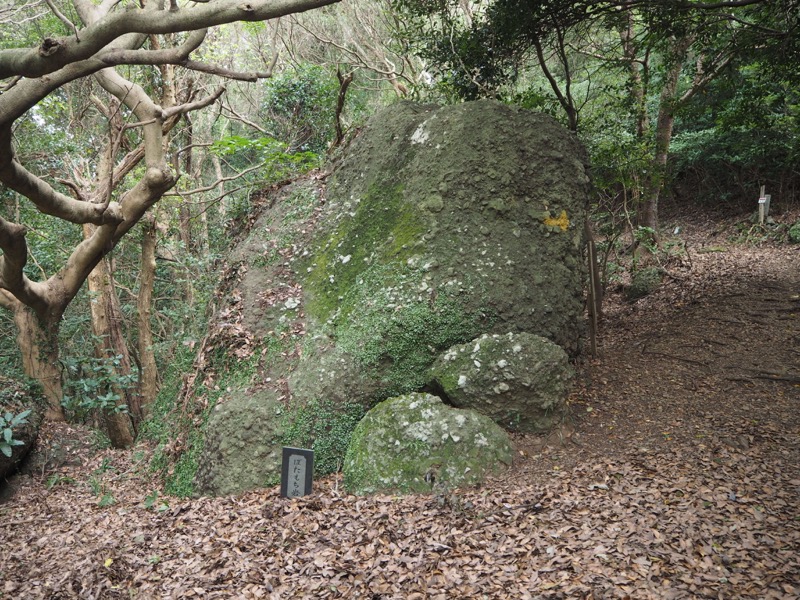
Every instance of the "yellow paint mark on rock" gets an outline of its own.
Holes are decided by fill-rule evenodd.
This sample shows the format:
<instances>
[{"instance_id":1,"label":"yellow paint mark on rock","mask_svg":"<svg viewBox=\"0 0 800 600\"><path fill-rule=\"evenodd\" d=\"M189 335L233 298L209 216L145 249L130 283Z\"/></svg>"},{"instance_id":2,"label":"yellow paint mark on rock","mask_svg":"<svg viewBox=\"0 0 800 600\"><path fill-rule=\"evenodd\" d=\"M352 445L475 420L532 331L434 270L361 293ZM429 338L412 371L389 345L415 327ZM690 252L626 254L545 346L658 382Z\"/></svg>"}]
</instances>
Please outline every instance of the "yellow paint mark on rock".
<instances>
[{"instance_id":1,"label":"yellow paint mark on rock","mask_svg":"<svg viewBox=\"0 0 800 600\"><path fill-rule=\"evenodd\" d=\"M543 223L548 226L555 226L560 227L562 231L566 231L568 229L570 222L567 216L566 210L562 210L561 214L557 218L549 217L549 216L544 219Z\"/></svg>"}]
</instances>

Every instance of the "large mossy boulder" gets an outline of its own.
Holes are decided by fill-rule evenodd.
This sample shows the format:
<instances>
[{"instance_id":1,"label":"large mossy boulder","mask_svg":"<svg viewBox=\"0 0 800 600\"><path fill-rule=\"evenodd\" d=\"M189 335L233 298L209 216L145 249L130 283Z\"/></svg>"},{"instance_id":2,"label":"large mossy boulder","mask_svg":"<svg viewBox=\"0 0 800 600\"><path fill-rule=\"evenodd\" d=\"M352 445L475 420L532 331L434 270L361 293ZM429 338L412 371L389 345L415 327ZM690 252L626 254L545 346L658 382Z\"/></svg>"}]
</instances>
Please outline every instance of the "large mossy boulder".
<instances>
[{"instance_id":1,"label":"large mossy boulder","mask_svg":"<svg viewBox=\"0 0 800 600\"><path fill-rule=\"evenodd\" d=\"M574 136L549 117L488 100L441 108L401 102L379 113L353 143L328 188L328 199L311 249L297 262L311 334L301 361L289 380L292 392L307 397L376 400L421 389L427 370L442 350L481 334L523 330L546 337L572 354L578 353L582 327L582 265L583 225L589 189L585 152Z\"/></svg>"},{"instance_id":2,"label":"large mossy boulder","mask_svg":"<svg viewBox=\"0 0 800 600\"><path fill-rule=\"evenodd\" d=\"M457 409L444 404L440 398L428 394L412 393L383 401L368 412L355 429L344 462L344 485L350 493L365 494L382 491L406 493L411 492L429 493L435 489L445 489L479 483L490 473L496 473L512 463L513 451L507 434L490 419L471 410Z\"/></svg>"},{"instance_id":3,"label":"large mossy boulder","mask_svg":"<svg viewBox=\"0 0 800 600\"><path fill-rule=\"evenodd\" d=\"M431 370L432 387L441 391L450 403L458 407L470 408L488 416L506 429L525 432L545 432L561 422L566 412L566 401L573 372L564 350L544 337L526 333L509 333L505 335L483 335L469 343L453 346L438 359Z\"/></svg>"},{"instance_id":4,"label":"large mossy boulder","mask_svg":"<svg viewBox=\"0 0 800 600\"><path fill-rule=\"evenodd\" d=\"M283 420L295 432L301 419L291 419L309 404L372 407L384 399L425 389L434 360L449 348L487 333L527 332L547 338L573 355L578 354L583 326L583 237L585 213L590 191L586 153L575 137L550 117L496 102L482 101L444 107L399 103L377 113L350 145L324 188L317 177L307 189L296 183L263 214L229 258L228 292L218 294L229 303L220 307L218 329L235 339L214 344L222 353L227 346L238 361L242 352L260 356L250 388L267 390L287 408ZM242 419L228 408L210 420L199 466L207 493L246 489L264 478L264 461L246 445L232 444L222 455L218 430L232 431ZM276 436L273 410L254 411L248 421L254 431L264 430L262 445ZM211 483L218 475L232 479L227 464L245 477L235 486ZM225 389L230 383L217 377L218 388Z\"/></svg>"}]
</instances>

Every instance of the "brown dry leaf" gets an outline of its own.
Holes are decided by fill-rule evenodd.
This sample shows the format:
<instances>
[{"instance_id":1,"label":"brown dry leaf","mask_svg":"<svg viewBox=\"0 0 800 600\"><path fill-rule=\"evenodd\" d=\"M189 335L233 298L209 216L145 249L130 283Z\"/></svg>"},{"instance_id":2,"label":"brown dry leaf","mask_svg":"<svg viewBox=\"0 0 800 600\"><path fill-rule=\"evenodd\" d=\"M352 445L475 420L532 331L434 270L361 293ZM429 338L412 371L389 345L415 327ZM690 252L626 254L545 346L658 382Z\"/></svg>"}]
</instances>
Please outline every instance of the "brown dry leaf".
<instances>
[{"instance_id":1,"label":"brown dry leaf","mask_svg":"<svg viewBox=\"0 0 800 600\"><path fill-rule=\"evenodd\" d=\"M588 599L797 598L800 567L800 416L797 387L762 374L800 371L796 349L800 334L800 310L792 296L800 286L796 249L731 247L727 253L692 253L691 268L652 295L632 305L610 300L602 340L604 359L587 362L571 400L576 435L569 440L515 436L518 460L510 472L471 490L454 490L450 500L421 496L378 495L362 499L344 494L336 476L315 483L315 494L303 500L280 499L276 488L229 498L185 500L165 497L169 510L145 509L145 497L158 487L142 462L133 463L133 454L107 450L65 465L49 466L13 479L14 496L0 506L0 595L11 598L346 598L375 600L477 598L505 599L578 598ZM256 346L243 324L241 295L231 295L217 326L199 346L198 366L222 344L245 356ZM48 423L40 440L43 453L75 430ZM276 286L260 300L272 304L303 293L292 285ZM89 481L94 477L117 502L100 508ZM232 269L224 275L234 283L239 275Z\"/></svg>"}]
</instances>

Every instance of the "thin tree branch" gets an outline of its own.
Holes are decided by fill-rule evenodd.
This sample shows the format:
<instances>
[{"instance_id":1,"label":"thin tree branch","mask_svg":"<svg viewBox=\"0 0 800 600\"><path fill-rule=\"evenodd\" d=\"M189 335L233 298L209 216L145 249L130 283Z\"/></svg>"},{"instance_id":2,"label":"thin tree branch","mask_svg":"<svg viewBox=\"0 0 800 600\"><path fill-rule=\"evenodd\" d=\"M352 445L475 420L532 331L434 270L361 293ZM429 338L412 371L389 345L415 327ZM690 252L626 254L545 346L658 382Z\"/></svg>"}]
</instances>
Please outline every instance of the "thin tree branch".
<instances>
[{"instance_id":1,"label":"thin tree branch","mask_svg":"<svg viewBox=\"0 0 800 600\"><path fill-rule=\"evenodd\" d=\"M274 135L256 123L248 119L237 113L234 109L229 106L222 105L223 109L231 114L232 119L240 122L251 127L262 134L272 136L270 137L275 137Z\"/></svg>"},{"instance_id":2,"label":"thin tree branch","mask_svg":"<svg viewBox=\"0 0 800 600\"><path fill-rule=\"evenodd\" d=\"M182 104L163 110L163 118L169 118L173 116L186 114L189 112L198 110L210 105L218 99L226 90L225 86L220 86L216 91L207 97L196 101Z\"/></svg>"},{"instance_id":3,"label":"thin tree branch","mask_svg":"<svg viewBox=\"0 0 800 600\"><path fill-rule=\"evenodd\" d=\"M191 190L183 191L176 190L165 194L165 196L180 197L184 198L185 197L212 190L221 184L226 182L233 181L242 177L249 173L263 168L266 162L262 162L232 176L219 178L214 182L206 186L199 187Z\"/></svg>"},{"instance_id":4,"label":"thin tree branch","mask_svg":"<svg viewBox=\"0 0 800 600\"><path fill-rule=\"evenodd\" d=\"M76 42L80 42L79 33L77 26L64 15L55 5L52 0L45 0L46 3L56 17L64 23L73 30L75 34L75 38Z\"/></svg>"}]
</instances>

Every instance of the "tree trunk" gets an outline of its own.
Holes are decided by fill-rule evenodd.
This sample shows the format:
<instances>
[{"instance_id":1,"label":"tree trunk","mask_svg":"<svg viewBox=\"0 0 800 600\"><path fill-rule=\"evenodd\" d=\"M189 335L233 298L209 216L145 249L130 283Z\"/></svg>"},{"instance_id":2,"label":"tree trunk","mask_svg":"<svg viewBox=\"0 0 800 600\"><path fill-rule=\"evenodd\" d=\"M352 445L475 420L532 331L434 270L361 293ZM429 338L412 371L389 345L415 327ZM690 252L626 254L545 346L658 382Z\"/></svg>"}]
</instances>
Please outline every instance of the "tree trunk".
<instances>
[{"instance_id":1,"label":"tree trunk","mask_svg":"<svg viewBox=\"0 0 800 600\"><path fill-rule=\"evenodd\" d=\"M687 37L676 40L672 46L669 58L671 62L665 74L659 101L659 109L654 136L654 146L652 159L644 185L642 204L640 211L639 225L653 229L653 239L658 242L658 206L661 192L666 178L668 157L678 101L677 93L679 80L688 49L691 44L691 38Z\"/></svg>"},{"instance_id":2,"label":"tree trunk","mask_svg":"<svg viewBox=\"0 0 800 600\"><path fill-rule=\"evenodd\" d=\"M132 370L130 357L122 329L122 319L120 306L107 260L102 259L88 277L88 286L92 299L91 304L92 327L96 340L95 354L99 359L119 357L119 364L116 375L130 375ZM135 433L133 419L139 420L142 414L140 398L135 388L115 386L114 392L118 397L117 406L126 408L128 412L103 410L101 417L113 446L119 448L126 448L133 444Z\"/></svg>"},{"instance_id":3,"label":"tree trunk","mask_svg":"<svg viewBox=\"0 0 800 600\"><path fill-rule=\"evenodd\" d=\"M658 216L658 207L661 191L664 187L667 171L667 162L675 118L674 113L675 93L680 69L678 68L669 73L669 80L662 91L655 133L653 157L650 163L650 168L645 181L639 219L640 226L647 227L653 230L655 239L658 238L659 223Z\"/></svg>"},{"instance_id":4,"label":"tree trunk","mask_svg":"<svg viewBox=\"0 0 800 600\"><path fill-rule=\"evenodd\" d=\"M642 70L647 68L647 61L639 59L637 55L637 47L634 29L634 19L632 9L626 9L625 24L619 30L620 37L624 59L628 66L629 90L634 105L636 125L637 139L643 139L649 131L649 120L647 112L646 99L645 81L642 75Z\"/></svg>"},{"instance_id":5,"label":"tree trunk","mask_svg":"<svg viewBox=\"0 0 800 600\"><path fill-rule=\"evenodd\" d=\"M48 405L45 415L46 419L56 421L65 421L65 415L61 403L63 394L62 385L62 375L59 357L58 335L60 318L43 324L32 310L19 302L14 310L14 320L18 330L17 344L22 354L24 370L28 376L38 381L42 386Z\"/></svg>"},{"instance_id":6,"label":"tree trunk","mask_svg":"<svg viewBox=\"0 0 800 600\"><path fill-rule=\"evenodd\" d=\"M341 69L337 67L337 76L339 83L339 89L337 97L337 102L335 112L335 119L336 137L332 145L332 149L340 146L344 139L344 133L341 121L341 117L343 112L346 99L347 90L354 79L354 70L346 75L342 75Z\"/></svg>"},{"instance_id":7,"label":"tree trunk","mask_svg":"<svg viewBox=\"0 0 800 600\"><path fill-rule=\"evenodd\" d=\"M225 185L223 181L224 176L220 159L216 154L212 154L211 158L216 178L220 182L217 189L221 199L218 205L218 210L220 218L220 221L224 223L228 214L229 199L225 191Z\"/></svg>"},{"instance_id":8,"label":"tree trunk","mask_svg":"<svg viewBox=\"0 0 800 600\"><path fill-rule=\"evenodd\" d=\"M142 417L146 418L158 392L158 369L153 349L153 338L151 318L156 265L156 231L155 219L151 216L142 221L143 229L143 234L141 246L141 264L139 292L137 298L139 337L139 350L141 366L140 387Z\"/></svg>"}]
</instances>

